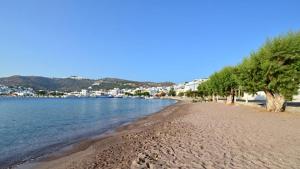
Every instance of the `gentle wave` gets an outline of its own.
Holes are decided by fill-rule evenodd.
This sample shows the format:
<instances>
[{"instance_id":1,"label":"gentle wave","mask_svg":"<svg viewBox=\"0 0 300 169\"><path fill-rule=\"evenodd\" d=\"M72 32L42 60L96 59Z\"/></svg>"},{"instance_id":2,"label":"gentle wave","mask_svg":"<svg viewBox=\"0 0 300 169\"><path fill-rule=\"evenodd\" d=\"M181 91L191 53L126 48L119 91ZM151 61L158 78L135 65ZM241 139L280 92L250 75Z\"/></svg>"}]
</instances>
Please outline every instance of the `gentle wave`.
<instances>
[{"instance_id":1,"label":"gentle wave","mask_svg":"<svg viewBox=\"0 0 300 169\"><path fill-rule=\"evenodd\" d=\"M7 166L19 162L24 161L49 153L87 137L100 134L141 117L145 116L158 111L165 107L177 102L173 100L167 100L155 99L151 100L137 99L89 98L70 98L66 99L50 98L0 98L0 166Z\"/></svg>"}]
</instances>

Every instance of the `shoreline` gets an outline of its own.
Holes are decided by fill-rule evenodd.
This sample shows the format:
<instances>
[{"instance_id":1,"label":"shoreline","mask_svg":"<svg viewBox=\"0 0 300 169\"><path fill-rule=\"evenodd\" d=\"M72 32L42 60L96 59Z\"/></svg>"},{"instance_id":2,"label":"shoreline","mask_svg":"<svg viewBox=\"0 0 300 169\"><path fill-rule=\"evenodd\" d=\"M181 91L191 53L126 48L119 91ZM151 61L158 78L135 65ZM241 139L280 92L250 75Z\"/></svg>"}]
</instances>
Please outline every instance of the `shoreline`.
<instances>
[{"instance_id":1,"label":"shoreline","mask_svg":"<svg viewBox=\"0 0 300 169\"><path fill-rule=\"evenodd\" d=\"M135 128L132 126L135 126L142 121L144 121L162 112L171 107L175 106L181 102L180 100L172 98L167 98L171 100L176 100L176 103L173 104L165 107L159 111L150 114L142 117L138 118L131 122L127 122L118 126L115 128L108 130L103 133L96 134L94 135L90 135L82 138L78 138L77 140L69 142L70 143L62 143L62 146L53 148L56 151L51 151L26 160L17 162L7 167L9 168L22 169L28 169L33 167L41 163L42 163L58 159L67 156L71 155L78 152L86 150L87 148L91 146L91 145L114 136L127 130L130 130L127 128ZM51 146L47 147L51 149Z\"/></svg>"},{"instance_id":2,"label":"shoreline","mask_svg":"<svg viewBox=\"0 0 300 169\"><path fill-rule=\"evenodd\" d=\"M117 128L115 132L104 137L88 143L84 143L80 145L68 154L64 154L55 158L49 158L26 166L22 166L21 169L27 169L31 168L46 169L54 168L58 169L73 168L131 168L135 169L146 168L259 168L297 168L300 164L300 158L296 155L300 153L300 115L293 113L277 113L267 112L262 109L241 105L227 105L220 103L192 103L183 101L179 101L173 105L167 107L160 111L139 119L127 125Z\"/></svg>"}]
</instances>

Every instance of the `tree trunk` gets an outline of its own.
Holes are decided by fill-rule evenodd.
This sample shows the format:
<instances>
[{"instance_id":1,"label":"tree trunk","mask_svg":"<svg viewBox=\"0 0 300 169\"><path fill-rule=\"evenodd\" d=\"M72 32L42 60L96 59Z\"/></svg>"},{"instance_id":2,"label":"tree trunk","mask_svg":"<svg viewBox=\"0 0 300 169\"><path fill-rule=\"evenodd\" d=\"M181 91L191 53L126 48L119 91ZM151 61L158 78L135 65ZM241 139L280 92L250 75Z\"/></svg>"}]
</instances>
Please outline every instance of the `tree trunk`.
<instances>
[{"instance_id":1,"label":"tree trunk","mask_svg":"<svg viewBox=\"0 0 300 169\"><path fill-rule=\"evenodd\" d=\"M213 102L216 102L216 98L214 94L212 98Z\"/></svg>"},{"instance_id":2,"label":"tree trunk","mask_svg":"<svg viewBox=\"0 0 300 169\"><path fill-rule=\"evenodd\" d=\"M231 104L234 104L236 100L235 94L235 90L232 90L231 93Z\"/></svg>"},{"instance_id":3,"label":"tree trunk","mask_svg":"<svg viewBox=\"0 0 300 169\"><path fill-rule=\"evenodd\" d=\"M227 98L226 104L234 104L235 102L235 92L232 88L230 94Z\"/></svg>"},{"instance_id":4,"label":"tree trunk","mask_svg":"<svg viewBox=\"0 0 300 169\"><path fill-rule=\"evenodd\" d=\"M234 102L232 103L236 103L238 95L238 93L235 89L234 91L234 97L233 95L234 99Z\"/></svg>"},{"instance_id":5,"label":"tree trunk","mask_svg":"<svg viewBox=\"0 0 300 169\"><path fill-rule=\"evenodd\" d=\"M269 91L265 91L267 101L266 99L266 105L267 111L277 112L281 112L285 111L286 105L285 99L284 96L281 95L277 93L273 93Z\"/></svg>"}]
</instances>

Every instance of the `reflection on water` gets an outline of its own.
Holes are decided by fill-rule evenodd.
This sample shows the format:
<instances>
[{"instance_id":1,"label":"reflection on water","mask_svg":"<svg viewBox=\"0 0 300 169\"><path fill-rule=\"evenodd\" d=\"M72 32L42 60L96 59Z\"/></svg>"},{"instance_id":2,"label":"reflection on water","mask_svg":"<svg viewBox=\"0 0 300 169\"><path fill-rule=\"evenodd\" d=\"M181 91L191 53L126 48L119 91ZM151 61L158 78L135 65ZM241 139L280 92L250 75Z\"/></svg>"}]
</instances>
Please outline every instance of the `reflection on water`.
<instances>
[{"instance_id":1,"label":"reflection on water","mask_svg":"<svg viewBox=\"0 0 300 169\"><path fill-rule=\"evenodd\" d=\"M152 100L134 99L114 99L92 98L53 99L39 98L0 98L0 166L16 160L21 160L25 157L28 157L30 152L35 155L37 152L43 152L43 148L52 145L58 145L61 143L67 143L83 137L99 134L140 117L142 117L151 113L158 111L164 107L176 102L172 100L160 100L156 99Z\"/></svg>"}]
</instances>

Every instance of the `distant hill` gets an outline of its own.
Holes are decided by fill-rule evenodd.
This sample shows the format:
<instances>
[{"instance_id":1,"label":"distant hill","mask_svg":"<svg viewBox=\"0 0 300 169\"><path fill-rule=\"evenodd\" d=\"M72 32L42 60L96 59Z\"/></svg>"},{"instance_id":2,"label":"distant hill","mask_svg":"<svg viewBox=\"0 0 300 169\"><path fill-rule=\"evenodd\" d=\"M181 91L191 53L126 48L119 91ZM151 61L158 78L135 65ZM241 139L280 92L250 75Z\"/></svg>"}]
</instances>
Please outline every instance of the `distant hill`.
<instances>
[{"instance_id":1,"label":"distant hill","mask_svg":"<svg viewBox=\"0 0 300 169\"><path fill-rule=\"evenodd\" d=\"M82 79L84 78L77 79L73 77L67 78L52 78L37 76L21 76L17 75L13 76L0 78L0 84L8 86L19 86L30 87L36 90L47 90L70 91L77 91L82 89L86 89L91 86L95 89L109 89L118 88L122 89L127 88L134 88L142 86L143 87L151 87L170 86L175 83L169 82L156 83L154 82L141 82L121 79L115 78L106 78L94 80L95 79Z\"/></svg>"}]
</instances>

